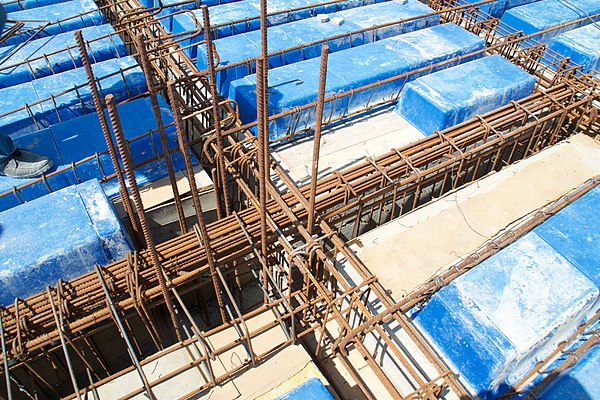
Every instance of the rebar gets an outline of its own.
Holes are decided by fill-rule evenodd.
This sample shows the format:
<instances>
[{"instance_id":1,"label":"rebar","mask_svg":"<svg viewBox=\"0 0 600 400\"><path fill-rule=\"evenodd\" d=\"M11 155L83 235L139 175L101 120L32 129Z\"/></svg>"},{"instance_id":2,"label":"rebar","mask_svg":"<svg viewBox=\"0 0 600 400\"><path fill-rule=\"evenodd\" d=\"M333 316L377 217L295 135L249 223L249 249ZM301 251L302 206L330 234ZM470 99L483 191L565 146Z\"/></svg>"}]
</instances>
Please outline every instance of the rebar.
<instances>
[{"instance_id":1,"label":"rebar","mask_svg":"<svg viewBox=\"0 0 600 400\"><path fill-rule=\"evenodd\" d=\"M216 78L213 52L214 48L211 35L210 20L208 8L205 4L201 7L203 15L204 27L207 55L207 59L209 74L209 85L212 102L212 109L213 125L215 132L215 138L217 145L217 161L220 181L220 185L222 192L223 201L225 204L225 215L230 215L231 211L231 207L229 197L228 183L226 178L225 157L223 147L223 139L221 133L221 123L219 113L219 108L217 100L219 96L216 86Z\"/></svg>"},{"instance_id":2,"label":"rebar","mask_svg":"<svg viewBox=\"0 0 600 400\"><path fill-rule=\"evenodd\" d=\"M120 120L113 95L107 95L105 99L111 124L114 132L126 175L129 183L135 206L143 233L146 246L150 253L153 262L155 273L159 283L171 321L175 330L178 340L182 341L179 322L177 318L172 300L167 287L162 265L159 260L154 241L149 228L146 218L141 197L132 165L130 151L125 139Z\"/></svg>"},{"instance_id":3,"label":"rebar","mask_svg":"<svg viewBox=\"0 0 600 400\"><path fill-rule=\"evenodd\" d=\"M215 262L209 238L207 231L201 202L199 198L195 175L189 152L189 147L185 133L183 129L181 117L179 111L178 100L175 93L173 83L168 83L167 87L169 99L173 107L174 119L177 132L179 147L183 157L192 197L203 246L204 246L211 277L221 317L223 323L227 322L227 318L220 288L216 277Z\"/></svg>"},{"instance_id":4,"label":"rebar","mask_svg":"<svg viewBox=\"0 0 600 400\"><path fill-rule=\"evenodd\" d=\"M181 233L186 233L187 229L183 207L177 183L170 153L170 148L165 131L161 112L157 97L156 91L154 87L153 76L151 67L145 44L141 36L134 36L134 41L139 53L140 62L145 78L152 105L154 116L156 120L162 148L162 153L167 169L169 180L173 194Z\"/></svg>"},{"instance_id":5,"label":"rebar","mask_svg":"<svg viewBox=\"0 0 600 400\"><path fill-rule=\"evenodd\" d=\"M75 34L82 64L85 71L93 102L101 127L113 167L115 171L119 184L119 190L120 198L133 230L134 236L136 241L140 241L140 233L130 200L120 164L119 164L114 144L106 118L94 76L86 49L85 44L81 30L77 30Z\"/></svg>"},{"instance_id":6,"label":"rebar","mask_svg":"<svg viewBox=\"0 0 600 400\"><path fill-rule=\"evenodd\" d=\"M315 209L316 193L318 177L319 159L320 149L324 102L326 85L327 65L329 50L329 45L324 45L321 50L321 57L318 90L316 108L316 121L313 142L313 148L312 169L310 187L308 217L307 229L310 235L313 232L315 217Z\"/></svg>"}]
</instances>

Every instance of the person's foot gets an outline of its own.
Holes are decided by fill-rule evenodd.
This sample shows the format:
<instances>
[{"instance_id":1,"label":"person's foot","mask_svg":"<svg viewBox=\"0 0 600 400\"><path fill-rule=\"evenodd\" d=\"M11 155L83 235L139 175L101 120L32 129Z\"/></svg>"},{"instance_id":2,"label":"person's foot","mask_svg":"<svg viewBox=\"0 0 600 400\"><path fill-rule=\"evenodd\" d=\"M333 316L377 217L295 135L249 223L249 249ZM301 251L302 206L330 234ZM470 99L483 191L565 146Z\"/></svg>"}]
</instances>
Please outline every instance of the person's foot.
<instances>
[{"instance_id":1,"label":"person's foot","mask_svg":"<svg viewBox=\"0 0 600 400\"><path fill-rule=\"evenodd\" d=\"M18 149L8 158L0 163L0 175L16 178L33 178L41 175L52 167L52 160L46 156L40 155L21 149Z\"/></svg>"}]
</instances>

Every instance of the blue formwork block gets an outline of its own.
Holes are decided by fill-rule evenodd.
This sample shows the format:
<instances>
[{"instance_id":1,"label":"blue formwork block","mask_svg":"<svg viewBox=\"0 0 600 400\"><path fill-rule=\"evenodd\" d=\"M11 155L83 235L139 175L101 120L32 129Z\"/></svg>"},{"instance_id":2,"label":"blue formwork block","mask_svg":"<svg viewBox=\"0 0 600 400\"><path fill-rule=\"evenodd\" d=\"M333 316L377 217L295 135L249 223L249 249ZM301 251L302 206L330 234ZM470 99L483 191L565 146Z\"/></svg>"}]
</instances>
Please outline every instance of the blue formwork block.
<instances>
[{"instance_id":1,"label":"blue formwork block","mask_svg":"<svg viewBox=\"0 0 600 400\"><path fill-rule=\"evenodd\" d=\"M117 216L105 196L98 182L94 180L75 186L69 187L1 213L0 218L3 239L0 245L0 303L4 305L12 303L15 297L25 298L41 291L48 285L56 283L58 279L70 279L92 270L95 263L105 264L125 256L131 248L127 236L123 231Z\"/></svg>"},{"instance_id":2,"label":"blue formwork block","mask_svg":"<svg viewBox=\"0 0 600 400\"><path fill-rule=\"evenodd\" d=\"M541 0L498 0L490 3L484 4L478 6L480 10L496 18L500 18L503 16L504 12L512 8L531 3ZM479 0L465 0L466 3L475 3L479 2Z\"/></svg>"},{"instance_id":3,"label":"blue formwork block","mask_svg":"<svg viewBox=\"0 0 600 400\"><path fill-rule=\"evenodd\" d=\"M74 32L65 33L32 41L24 45L14 45L17 51L0 66L0 88L12 86L54 74L74 69L82 66L80 54L76 48L77 44ZM89 41L88 53L91 63L103 61L128 54L124 44L111 26L107 25L89 27L81 29L84 40ZM71 46L72 50L64 50ZM23 62L30 60L28 64Z\"/></svg>"},{"instance_id":4,"label":"blue formwork block","mask_svg":"<svg viewBox=\"0 0 600 400\"><path fill-rule=\"evenodd\" d=\"M50 130L46 128L38 131L10 135L17 148L29 150L49 157L52 159L54 166L49 172L55 171L57 165L62 165L62 160L59 153ZM16 192L16 196L14 194L7 197L0 197L0 212L17 205L21 203L16 197L24 201L28 201L40 197L49 193L48 189L42 181L40 183ZM18 179L4 176L0 178L0 193L4 193L13 189L13 187L18 187L33 180L34 179ZM56 190L72 184L71 180L65 177L51 177L46 179L52 190Z\"/></svg>"},{"instance_id":5,"label":"blue formwork block","mask_svg":"<svg viewBox=\"0 0 600 400\"><path fill-rule=\"evenodd\" d=\"M134 162L138 163L149 159L163 152L159 134L155 132L152 136L148 135L141 137L151 131L157 129L157 125L152 108L151 102L148 96L118 105L117 110L120 116L121 124L125 137L130 143L131 154ZM79 161L96 153L104 151L107 147L97 114L92 113L52 126L51 130L62 159L65 164ZM173 113L160 95L158 99L162 118L169 146L174 149L177 145L177 139L175 129L172 124L173 118ZM112 173L112 168L106 173ZM105 113L107 120L109 116Z\"/></svg>"},{"instance_id":6,"label":"blue formwork block","mask_svg":"<svg viewBox=\"0 0 600 400\"><path fill-rule=\"evenodd\" d=\"M482 39L451 24L444 24L392 38L331 54L329 60L328 69L327 96L357 88L410 71L425 67L444 60L483 49L484 43ZM270 114L273 115L288 109L315 101L318 84L319 59L313 59L275 69L269 73L270 101ZM391 83L379 85L376 89L355 93L351 98L347 97L327 104L325 115L341 115L348 111L353 111L396 96L407 79L399 79ZM229 97L237 101L242 121L246 123L256 120L255 92L255 76L250 76L232 82ZM314 111L308 110L301 115L295 115L294 120L300 125L291 127L289 118L277 119L271 131L272 139L280 138L293 131L314 125Z\"/></svg>"},{"instance_id":7,"label":"blue formwork block","mask_svg":"<svg viewBox=\"0 0 600 400\"><path fill-rule=\"evenodd\" d=\"M583 19L581 22L550 31L542 34L535 35L534 39L542 43L547 43L554 37L563 32L575 29L580 26L591 24L594 20L599 21L598 16L593 20L590 16L600 13L600 0L569 0L568 2L560 0L544 0L538 2L529 4L514 8L504 13L502 21L513 28L526 34L533 34L542 30L555 27L576 20Z\"/></svg>"},{"instance_id":8,"label":"blue formwork block","mask_svg":"<svg viewBox=\"0 0 600 400\"><path fill-rule=\"evenodd\" d=\"M333 400L333 398L327 389L318 378L312 378L279 397L275 400Z\"/></svg>"},{"instance_id":9,"label":"blue formwork block","mask_svg":"<svg viewBox=\"0 0 600 400\"><path fill-rule=\"evenodd\" d=\"M600 187L596 187L570 205L564 208L534 230L537 234L574 265L598 286L600 287L600 222L595 212L600 206Z\"/></svg>"},{"instance_id":10,"label":"blue formwork block","mask_svg":"<svg viewBox=\"0 0 600 400\"><path fill-rule=\"evenodd\" d=\"M55 75L39 79L32 82L37 95L40 100L54 96L53 99L46 100L40 103L43 115L38 118L44 126L50 126L95 111L90 90L87 84L87 78L83 67ZM113 95L117 103L138 95L143 94L146 90L146 82L142 71L132 56L109 60L98 63L92 65L92 69L97 80L100 94L103 99L108 93ZM80 85L85 85L78 90L59 95L63 91Z\"/></svg>"},{"instance_id":11,"label":"blue formwork block","mask_svg":"<svg viewBox=\"0 0 600 400\"><path fill-rule=\"evenodd\" d=\"M273 115L296 106L316 101L318 84L319 59L311 59L272 70L269 74L269 114ZM245 123L256 121L256 75L252 75L231 82L230 97L237 102L241 120ZM326 91L326 97L333 95L340 89L348 86L348 82L343 79L329 69L327 74ZM270 136L272 140L278 139L289 133L293 133L294 129L289 130L290 118L279 118L270 129ZM324 113L332 112L331 103L326 103ZM315 116L311 114L313 121Z\"/></svg>"},{"instance_id":12,"label":"blue formwork block","mask_svg":"<svg viewBox=\"0 0 600 400\"><path fill-rule=\"evenodd\" d=\"M315 18L309 18L280 26L268 27L268 53L279 53L269 58L269 67L273 68L320 56L321 44L306 47L301 50L288 51L284 52L284 49L357 30L361 28L351 23L346 23L339 26L330 21L322 23ZM259 56L261 52L260 43L260 31L253 31L246 33L220 39L214 42L220 58L220 66L226 66ZM230 82L256 72L255 71L255 62L252 61L218 72L217 77L220 93L224 96L228 95ZM334 52L362 44L362 35L357 35L351 38L346 37L329 40L330 51ZM200 70L207 69L206 45L202 45L198 56L197 65ZM334 17L338 14L331 14L330 17Z\"/></svg>"},{"instance_id":13,"label":"blue formwork block","mask_svg":"<svg viewBox=\"0 0 600 400\"><path fill-rule=\"evenodd\" d=\"M13 208L23 203L37 199L53 192L72 185L74 181L73 177L69 174L60 174L45 178L45 182L40 179L21 179L6 177L2 177L0 184L0 193L11 192L7 195L0 197L0 212ZM49 172L55 172L60 166L55 166ZM25 187L18 189L23 184L27 184ZM31 181L37 181L32 184Z\"/></svg>"},{"instance_id":14,"label":"blue formwork block","mask_svg":"<svg viewBox=\"0 0 600 400\"><path fill-rule=\"evenodd\" d=\"M18 44L31 37L39 38L59 34L64 32L77 30L85 27L105 24L106 21L93 0L73 0L67 2L21 11L9 13L8 18L13 20L32 21L45 21L43 22L26 22L21 31L28 30L25 34L12 36L6 40L5 45Z\"/></svg>"},{"instance_id":15,"label":"blue formwork block","mask_svg":"<svg viewBox=\"0 0 600 400\"><path fill-rule=\"evenodd\" d=\"M551 40L548 47L561 55L561 56L570 58L572 61L583 66L585 71L592 70L600 70L600 29L595 25L587 25L562 34L556 37Z\"/></svg>"},{"instance_id":16,"label":"blue formwork block","mask_svg":"<svg viewBox=\"0 0 600 400\"><path fill-rule=\"evenodd\" d=\"M39 101L31 81L16 86L0 89L0 115L10 113L0 117L0 132L7 135L20 134L37 130L35 116L42 112L42 107L38 104L31 104Z\"/></svg>"},{"instance_id":17,"label":"blue formwork block","mask_svg":"<svg viewBox=\"0 0 600 400\"><path fill-rule=\"evenodd\" d=\"M0 3L3 3L7 12L12 12L34 8L41 7L53 4L70 1L72 0L17 0L19 1L2 0Z\"/></svg>"},{"instance_id":18,"label":"blue formwork block","mask_svg":"<svg viewBox=\"0 0 600 400\"><path fill-rule=\"evenodd\" d=\"M435 294L432 298L416 315L417 323L481 398L490 399L504 392L526 374L535 364L556 348L556 342L566 338L594 307L599 295L598 287L536 234L531 232L471 270Z\"/></svg>"},{"instance_id":19,"label":"blue formwork block","mask_svg":"<svg viewBox=\"0 0 600 400\"><path fill-rule=\"evenodd\" d=\"M507 104L512 100L519 100L533 93L535 85L535 78L500 56L494 55L476 60L423 77L407 84L402 93L395 110L424 134L429 136L437 130L442 130L460 123L477 115L481 115Z\"/></svg>"},{"instance_id":20,"label":"blue formwork block","mask_svg":"<svg viewBox=\"0 0 600 400\"><path fill-rule=\"evenodd\" d=\"M417 0L410 0L405 4L399 0L391 1L350 10L344 11L343 16L346 20L362 28L368 28L377 25L407 19L412 19L402 24L393 25L375 30L364 34L364 41L373 41L432 26L439 24L439 15L432 15L420 18L417 17L435 12L433 10Z\"/></svg>"},{"instance_id":21,"label":"blue formwork block","mask_svg":"<svg viewBox=\"0 0 600 400\"><path fill-rule=\"evenodd\" d=\"M550 400L566 400L570 399L585 400L600 400L600 381L598 378L598 371L600 371L600 346L596 345L587 351L584 355L577 358L577 363L572 367L566 370L564 374L555 379L548 388L542 391L538 396L539 399Z\"/></svg>"},{"instance_id":22,"label":"blue formwork block","mask_svg":"<svg viewBox=\"0 0 600 400\"><path fill-rule=\"evenodd\" d=\"M213 37L218 39L260 29L259 19L260 11L259 2L247 0L218 6L210 7L211 25L224 25L218 28L213 29ZM268 12L271 13L288 9L311 6L310 8L267 17L268 26L278 25L308 18L323 13L334 13L359 7L360 9L375 3L387 3L391 0L349 0L334 4L326 4L328 0L298 0L292 1L283 0L268 2ZM173 17L170 25L173 33L190 32L197 29L193 16L187 15L179 15ZM186 41L184 45L194 44L204 39L202 33ZM202 24L202 15L200 11L193 11L196 20ZM405 10L414 9L417 5L406 5ZM361 19L358 12L351 14L354 18ZM428 8L424 6L419 8L428 12L433 12ZM390 21L389 16L383 13L382 18L389 18L385 21ZM191 50L190 55L195 58L195 50ZM399 7L393 7L396 12ZM369 13L371 9L365 9ZM401 16L395 19L403 18Z\"/></svg>"},{"instance_id":23,"label":"blue formwork block","mask_svg":"<svg viewBox=\"0 0 600 400\"><path fill-rule=\"evenodd\" d=\"M461 56L461 58L443 66L429 69L425 72L411 76L411 80L420 76L483 57L483 51L485 47L484 40L452 23L447 23L426 29L386 39L380 42L388 49L393 51L400 57L408 61L411 66L411 70L428 65L456 58Z\"/></svg>"},{"instance_id":24,"label":"blue formwork block","mask_svg":"<svg viewBox=\"0 0 600 400\"><path fill-rule=\"evenodd\" d=\"M241 21L254 16L260 15L259 9L253 4L246 1L240 1L232 3L216 6L210 8L210 18L211 26L226 24L230 24L214 29L214 37L218 38L246 32L250 30L259 29L259 20L249 20L244 22L232 23L235 21ZM186 13L173 16L170 23L172 33L176 34L186 32L194 32L199 30L198 23L202 29L203 17L201 10L190 11L191 15ZM185 41L180 42L182 47L196 43L203 40L203 32ZM165 23L170 24L167 20Z\"/></svg>"}]
</instances>

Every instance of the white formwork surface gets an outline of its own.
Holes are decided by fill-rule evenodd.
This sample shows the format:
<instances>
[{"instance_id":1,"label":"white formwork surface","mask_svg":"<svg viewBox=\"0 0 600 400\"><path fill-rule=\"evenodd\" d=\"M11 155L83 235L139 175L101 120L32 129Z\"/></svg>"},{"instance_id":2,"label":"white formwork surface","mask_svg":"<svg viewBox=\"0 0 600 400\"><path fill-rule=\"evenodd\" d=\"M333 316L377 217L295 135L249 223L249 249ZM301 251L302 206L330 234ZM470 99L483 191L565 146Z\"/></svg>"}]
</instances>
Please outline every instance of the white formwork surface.
<instances>
[{"instance_id":1,"label":"white formwork surface","mask_svg":"<svg viewBox=\"0 0 600 400\"><path fill-rule=\"evenodd\" d=\"M318 179L328 175L334 171L343 169L359 162L366 158L383 154L394 148L398 148L423 138L423 134L391 109L388 108L323 131L321 140ZM272 154L282 167L299 186L306 184L310 181L314 141L312 136L280 147Z\"/></svg>"},{"instance_id":2,"label":"white formwork surface","mask_svg":"<svg viewBox=\"0 0 600 400\"><path fill-rule=\"evenodd\" d=\"M353 240L350 245L371 272L378 277L383 286L390 291L395 298L399 298L426 281L440 270L456 262L462 257L471 253L505 227L577 187L588 179L600 174L600 142L584 135L577 135L529 158L507 167L421 208L377 228Z\"/></svg>"},{"instance_id":3,"label":"white formwork surface","mask_svg":"<svg viewBox=\"0 0 600 400\"><path fill-rule=\"evenodd\" d=\"M319 379L327 386L326 380L312 361L310 356L301 345L290 345L275 353L271 357L251 368L247 369L213 388L191 398L194 399L256 399L267 400L276 398L309 379L315 377ZM222 331L206 338L214 350L238 339L237 345L217 357L212 363L215 377L220 376L238 366L249 357L247 352L234 327L230 327ZM172 400L177 399L195 390L207 382L206 370L202 367L196 367L181 373L161 384L152 387L156 400ZM193 362L198 356L198 351L192 344L175 350L142 366L149 383L159 378ZM138 371L134 370L98 387L97 392L99 399L113 400L122 397L143 386ZM280 326L278 325L254 338L252 342L254 354L260 354L273 348L276 344L284 342L286 338ZM249 331L254 331L276 319L272 311L267 311L246 320ZM147 399L146 393L141 393L131 399ZM94 400L94 395L90 392L86 398Z\"/></svg>"}]
</instances>

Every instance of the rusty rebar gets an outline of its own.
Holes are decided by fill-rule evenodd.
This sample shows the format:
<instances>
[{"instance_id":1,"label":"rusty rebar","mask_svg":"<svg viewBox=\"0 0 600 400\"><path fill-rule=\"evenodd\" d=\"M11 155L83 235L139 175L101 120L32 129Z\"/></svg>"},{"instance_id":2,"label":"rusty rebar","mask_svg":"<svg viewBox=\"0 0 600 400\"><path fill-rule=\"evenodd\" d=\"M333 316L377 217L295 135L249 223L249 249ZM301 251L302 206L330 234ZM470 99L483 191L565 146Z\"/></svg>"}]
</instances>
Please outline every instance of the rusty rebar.
<instances>
[{"instance_id":1,"label":"rusty rebar","mask_svg":"<svg viewBox=\"0 0 600 400\"><path fill-rule=\"evenodd\" d=\"M264 64L264 60L261 56L256 62L257 74L257 86L256 90L257 106L257 117L258 131L257 152L256 150L258 169L258 179L259 189L258 204L260 220L261 254L264 260L262 273L263 283L268 291L267 269L268 267L267 248L267 212L266 207L267 197L265 163L265 157L264 146L266 131L265 126L267 122L265 119L264 109L265 107L263 93L265 90L264 81L261 77L263 72Z\"/></svg>"},{"instance_id":2,"label":"rusty rebar","mask_svg":"<svg viewBox=\"0 0 600 400\"><path fill-rule=\"evenodd\" d=\"M173 111L175 124L177 132L179 148L183 156L185 166L194 207L196 211L197 221L202 241L205 248L206 256L215 293L223 323L227 321L227 317L223 301L220 287L217 280L214 257L206 227L201 201L199 200L197 185L189 151L189 145L183 127L182 118L178 108L179 103L175 93L173 81L167 84L168 95Z\"/></svg>"},{"instance_id":3,"label":"rusty rebar","mask_svg":"<svg viewBox=\"0 0 600 400\"><path fill-rule=\"evenodd\" d=\"M229 193L226 177L225 159L223 145L223 139L221 133L219 109L217 100L219 96L216 86L216 80L214 60L214 45L212 39L210 27L210 20L208 8L205 4L201 8L203 13L204 27L207 57L207 61L209 73L209 88L211 97L212 105L213 126L215 130L215 135L217 146L217 162L219 173L220 183L226 215L231 215L231 207L229 197Z\"/></svg>"},{"instance_id":4,"label":"rusty rebar","mask_svg":"<svg viewBox=\"0 0 600 400\"><path fill-rule=\"evenodd\" d=\"M5 377L6 387L8 398L8 400L13 400L12 393L12 387L10 379L10 372L8 364L8 355L6 351L5 333L3 319L3 314L4 310L0 308L0 332L1 348L3 356L3 366Z\"/></svg>"},{"instance_id":5,"label":"rusty rebar","mask_svg":"<svg viewBox=\"0 0 600 400\"><path fill-rule=\"evenodd\" d=\"M130 152L128 144L126 143L119 116L116 107L115 101L113 96L109 94L105 98L112 127L114 132L126 175L128 179L136 210L144 236L147 248L151 256L158 281L179 342L183 339L180 331L179 322L175 313L174 306L167 287L163 268L158 256L153 238L149 227L146 218L140 193L138 188Z\"/></svg>"},{"instance_id":6,"label":"rusty rebar","mask_svg":"<svg viewBox=\"0 0 600 400\"><path fill-rule=\"evenodd\" d=\"M152 67L151 67L145 44L141 36L133 36L138 52L142 69L145 77L154 115L156 120L164 159L167 169L169 179L173 194L180 227L182 233L186 233L187 229L184 212L174 170L170 153L170 149L165 131L161 112L153 82Z\"/></svg>"},{"instance_id":7,"label":"rusty rebar","mask_svg":"<svg viewBox=\"0 0 600 400\"><path fill-rule=\"evenodd\" d=\"M135 239L139 244L140 238L140 232L130 200L120 164L119 163L114 144L106 118L99 93L95 81L94 75L86 49L81 30L75 32L79 53L80 51L81 61L85 71L93 102L101 127L113 167L117 176L119 184L119 194L125 211L130 221Z\"/></svg>"},{"instance_id":8,"label":"rusty rebar","mask_svg":"<svg viewBox=\"0 0 600 400\"><path fill-rule=\"evenodd\" d=\"M307 229L310 235L313 232L315 217L315 205L319 163L320 146L324 103L326 84L327 66L329 50L329 46L327 45L322 46L320 68L319 82L316 107L316 122L315 127L313 149L312 170L310 186L308 218Z\"/></svg>"}]
</instances>

